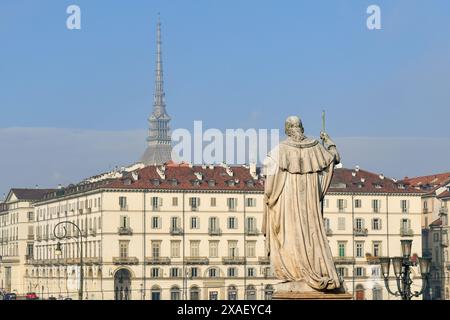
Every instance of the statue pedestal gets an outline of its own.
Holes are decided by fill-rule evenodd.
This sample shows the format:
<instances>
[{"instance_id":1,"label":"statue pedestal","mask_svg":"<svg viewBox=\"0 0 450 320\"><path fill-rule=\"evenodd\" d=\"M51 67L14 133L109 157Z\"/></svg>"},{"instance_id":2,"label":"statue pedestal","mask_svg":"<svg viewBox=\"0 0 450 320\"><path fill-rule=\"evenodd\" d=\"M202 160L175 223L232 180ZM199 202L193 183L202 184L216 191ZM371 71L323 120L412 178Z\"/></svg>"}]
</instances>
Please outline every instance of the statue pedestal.
<instances>
[{"instance_id":1,"label":"statue pedestal","mask_svg":"<svg viewBox=\"0 0 450 320\"><path fill-rule=\"evenodd\" d=\"M311 288L303 282L288 282L275 285L275 291L272 297L273 300L352 300L352 295L347 292L346 291L345 287L336 290L330 291L321 291L315 290Z\"/></svg>"}]
</instances>

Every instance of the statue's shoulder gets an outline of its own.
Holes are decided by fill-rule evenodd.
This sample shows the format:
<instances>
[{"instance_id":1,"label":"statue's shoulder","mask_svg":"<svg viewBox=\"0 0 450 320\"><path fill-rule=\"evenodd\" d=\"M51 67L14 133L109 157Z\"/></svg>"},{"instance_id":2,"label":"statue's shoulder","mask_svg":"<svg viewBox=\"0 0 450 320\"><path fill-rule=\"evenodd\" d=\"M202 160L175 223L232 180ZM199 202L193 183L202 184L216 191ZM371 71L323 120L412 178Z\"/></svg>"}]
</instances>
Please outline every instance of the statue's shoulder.
<instances>
[{"instance_id":1,"label":"statue's shoulder","mask_svg":"<svg viewBox=\"0 0 450 320\"><path fill-rule=\"evenodd\" d=\"M320 144L318 140L310 138L306 138L301 141L294 141L290 139L287 139L283 141L269 153L269 157L278 164L281 169L293 173L305 173L318 172L324 170L329 164L333 162L333 156Z\"/></svg>"},{"instance_id":2,"label":"statue's shoulder","mask_svg":"<svg viewBox=\"0 0 450 320\"><path fill-rule=\"evenodd\" d=\"M299 141L295 141L291 139L287 139L285 140L280 143L280 147L287 148L285 147L299 148L303 149L304 148L309 148L314 147L318 145L320 145L318 140L311 138L305 137L303 140Z\"/></svg>"}]
</instances>

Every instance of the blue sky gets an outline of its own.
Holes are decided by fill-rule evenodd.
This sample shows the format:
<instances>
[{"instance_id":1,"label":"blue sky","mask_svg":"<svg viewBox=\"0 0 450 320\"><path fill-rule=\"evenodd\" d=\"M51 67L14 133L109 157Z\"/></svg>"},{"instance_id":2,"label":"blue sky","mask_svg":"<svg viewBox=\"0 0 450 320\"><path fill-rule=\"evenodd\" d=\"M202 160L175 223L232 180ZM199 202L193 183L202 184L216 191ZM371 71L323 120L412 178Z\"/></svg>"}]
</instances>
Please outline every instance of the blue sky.
<instances>
[{"instance_id":1,"label":"blue sky","mask_svg":"<svg viewBox=\"0 0 450 320\"><path fill-rule=\"evenodd\" d=\"M194 120L203 120L205 128L281 128L287 115L301 115L308 135L318 136L321 124L321 109L327 109L327 125L330 135L345 142L343 160L345 166L358 164L368 169L398 177L448 171L450 128L450 37L450 1L349 1L187 0L173 1L1 0L0 7L0 150L9 150L0 159L0 166L10 168L0 183L0 193L12 186L49 185L72 182L116 165L136 161L145 148L146 119L152 108L155 50L155 27L158 11L163 24L163 48L168 112L173 117L172 128L191 128ZM82 13L82 30L72 32L66 28L66 8L72 4L80 5ZM381 7L382 30L369 31L366 26L366 9L372 3ZM77 155L84 150L90 150L85 161L80 162ZM130 136L140 140L130 142ZM12 172L23 172L20 177Z\"/></svg>"}]
</instances>

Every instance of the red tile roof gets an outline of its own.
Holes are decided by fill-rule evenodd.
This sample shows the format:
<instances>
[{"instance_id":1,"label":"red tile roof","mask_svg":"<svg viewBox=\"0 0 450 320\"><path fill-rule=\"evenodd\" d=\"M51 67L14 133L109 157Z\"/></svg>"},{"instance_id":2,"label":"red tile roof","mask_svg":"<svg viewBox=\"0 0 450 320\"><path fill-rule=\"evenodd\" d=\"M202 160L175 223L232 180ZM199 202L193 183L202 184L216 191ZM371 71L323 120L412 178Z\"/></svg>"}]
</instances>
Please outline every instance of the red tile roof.
<instances>
[{"instance_id":1,"label":"red tile roof","mask_svg":"<svg viewBox=\"0 0 450 320\"><path fill-rule=\"evenodd\" d=\"M249 169L242 166L230 166L233 176L229 175L224 167L216 166L211 170L208 166L204 167L200 166L190 166L187 164L170 164L166 165L164 180L163 180L156 170L161 166L148 166L137 171L138 175L137 181L135 182L131 173L122 178L114 180L101 188L136 189L149 189L186 190L216 190L239 191L263 191L264 187L262 179L254 180L250 173ZM203 175L200 180L196 175L196 173ZM208 181L214 181L214 185L210 185ZM171 181L177 181L176 185ZM157 180L158 184L153 183Z\"/></svg>"},{"instance_id":2,"label":"red tile roof","mask_svg":"<svg viewBox=\"0 0 450 320\"><path fill-rule=\"evenodd\" d=\"M435 186L437 186L447 182L450 181L450 172L446 172L446 173L435 174L426 176L415 177L411 178L405 177L403 180L404 182L409 184L414 187L426 185Z\"/></svg>"},{"instance_id":3,"label":"red tile roof","mask_svg":"<svg viewBox=\"0 0 450 320\"><path fill-rule=\"evenodd\" d=\"M402 181L397 181L379 174L374 173L359 169L358 171L350 169L343 168L341 169L336 169L329 191L330 192L346 192L369 193L423 193L420 190L404 185Z\"/></svg>"},{"instance_id":4,"label":"red tile roof","mask_svg":"<svg viewBox=\"0 0 450 320\"><path fill-rule=\"evenodd\" d=\"M439 218L435 220L429 225L432 226L440 226L442 225L442 221L441 218Z\"/></svg>"},{"instance_id":5,"label":"red tile roof","mask_svg":"<svg viewBox=\"0 0 450 320\"><path fill-rule=\"evenodd\" d=\"M438 195L437 198L443 199L444 198L450 198L450 190L446 190L448 191L445 191Z\"/></svg>"}]
</instances>

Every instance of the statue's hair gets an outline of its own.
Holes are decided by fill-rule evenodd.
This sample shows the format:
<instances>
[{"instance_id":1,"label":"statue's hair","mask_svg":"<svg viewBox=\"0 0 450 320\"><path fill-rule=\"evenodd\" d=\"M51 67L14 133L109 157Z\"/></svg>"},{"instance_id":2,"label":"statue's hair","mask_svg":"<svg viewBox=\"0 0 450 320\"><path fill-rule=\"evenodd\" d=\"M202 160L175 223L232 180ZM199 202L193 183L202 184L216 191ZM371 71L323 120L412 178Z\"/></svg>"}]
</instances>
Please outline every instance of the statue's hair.
<instances>
[{"instance_id":1,"label":"statue's hair","mask_svg":"<svg viewBox=\"0 0 450 320\"><path fill-rule=\"evenodd\" d=\"M300 141L304 139L304 130L301 119L299 117L295 116L290 116L286 119L285 124L285 132L288 137L296 141Z\"/></svg>"}]
</instances>

